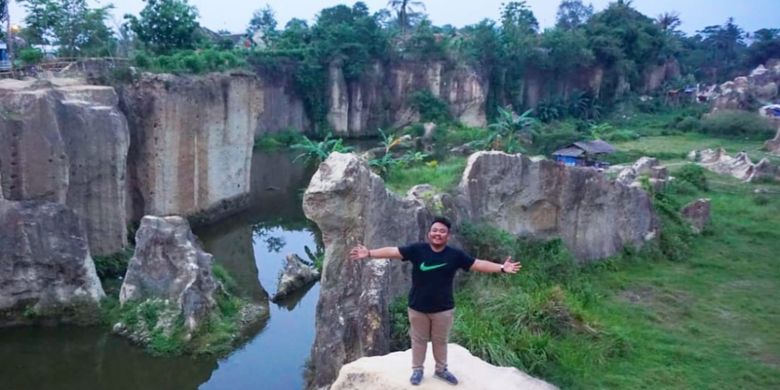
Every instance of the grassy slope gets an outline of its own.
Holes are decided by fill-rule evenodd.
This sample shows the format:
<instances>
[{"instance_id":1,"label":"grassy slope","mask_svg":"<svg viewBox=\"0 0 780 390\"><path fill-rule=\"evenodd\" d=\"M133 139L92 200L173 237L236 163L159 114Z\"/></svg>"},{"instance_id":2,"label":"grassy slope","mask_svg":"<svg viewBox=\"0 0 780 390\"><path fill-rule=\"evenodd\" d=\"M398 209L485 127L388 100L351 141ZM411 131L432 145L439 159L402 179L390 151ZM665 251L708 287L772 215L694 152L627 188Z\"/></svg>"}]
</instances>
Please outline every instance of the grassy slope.
<instances>
[{"instance_id":1,"label":"grassy slope","mask_svg":"<svg viewBox=\"0 0 780 390\"><path fill-rule=\"evenodd\" d=\"M526 260L523 277L512 278L492 275L473 275L458 294L458 309L453 338L484 358L498 364L515 366L566 388L780 388L780 300L776 299L780 285L780 186L769 186L773 194L755 195L752 191L758 186L742 184L728 178L708 174L712 190L706 193L690 193L676 196L681 202L700 197L711 197L713 218L710 229L693 241L686 261L675 262L664 259L657 251L629 254L567 274L560 270L568 266L566 258L554 248L536 249L528 253L515 253ZM746 150L753 156L761 155L759 142L712 139L697 133L662 137L646 137L638 141L619 143L619 149L683 153L693 149L724 146L730 153ZM535 258L558 264L534 264ZM406 317L399 314L396 325ZM397 334L405 332L402 322Z\"/></svg>"}]
</instances>

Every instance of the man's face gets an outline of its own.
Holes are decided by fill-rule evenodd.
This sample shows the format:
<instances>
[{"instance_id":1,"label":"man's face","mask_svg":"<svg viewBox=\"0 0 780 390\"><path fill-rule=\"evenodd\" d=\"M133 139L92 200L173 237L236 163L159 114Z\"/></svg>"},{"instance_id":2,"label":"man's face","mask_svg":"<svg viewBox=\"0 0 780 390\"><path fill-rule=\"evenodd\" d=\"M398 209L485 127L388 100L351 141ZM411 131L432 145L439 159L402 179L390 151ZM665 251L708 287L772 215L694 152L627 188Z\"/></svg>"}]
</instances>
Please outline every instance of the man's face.
<instances>
[{"instance_id":1,"label":"man's face","mask_svg":"<svg viewBox=\"0 0 780 390\"><path fill-rule=\"evenodd\" d=\"M435 246L441 246L446 245L449 235L449 230L446 225L438 222L433 224L432 224L429 230L428 237L430 243Z\"/></svg>"}]
</instances>

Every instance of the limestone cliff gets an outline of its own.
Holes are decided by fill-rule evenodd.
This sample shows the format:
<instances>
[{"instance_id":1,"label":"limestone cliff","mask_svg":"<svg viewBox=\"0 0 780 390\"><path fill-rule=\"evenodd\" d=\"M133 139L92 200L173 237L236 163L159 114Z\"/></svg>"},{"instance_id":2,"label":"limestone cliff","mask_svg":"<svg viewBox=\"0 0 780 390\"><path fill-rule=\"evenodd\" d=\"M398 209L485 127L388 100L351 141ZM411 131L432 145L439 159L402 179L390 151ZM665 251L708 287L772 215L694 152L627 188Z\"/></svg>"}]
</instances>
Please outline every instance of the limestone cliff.
<instances>
[{"instance_id":1,"label":"limestone cliff","mask_svg":"<svg viewBox=\"0 0 780 390\"><path fill-rule=\"evenodd\" d=\"M76 214L60 203L33 201L10 201L0 199L0 279L0 326L40 323L93 323L99 320L97 313L100 299L104 296L87 244L87 237Z\"/></svg>"},{"instance_id":2,"label":"limestone cliff","mask_svg":"<svg viewBox=\"0 0 780 390\"><path fill-rule=\"evenodd\" d=\"M143 74L139 81L121 90L121 106L128 119L131 135L131 144L128 167L132 197L131 213L133 220L138 220L144 215L200 215L206 220L212 220L233 211L247 203L250 189L250 169L253 140L260 123L260 108L263 104L262 86L257 76L241 73L227 74L211 74L204 76L184 76Z\"/></svg>"},{"instance_id":3,"label":"limestone cliff","mask_svg":"<svg viewBox=\"0 0 780 390\"><path fill-rule=\"evenodd\" d=\"M3 187L7 200L41 200L62 203L74 209L83 220L92 254L106 254L116 252L127 244L126 233L125 201L126 189L125 170L129 139L126 120L117 107L117 96L112 87L93 86L75 83L71 80L31 81L3 80L0 85L0 169L3 173Z\"/></svg>"},{"instance_id":4,"label":"limestone cliff","mask_svg":"<svg viewBox=\"0 0 780 390\"><path fill-rule=\"evenodd\" d=\"M488 82L473 69L441 61L428 63L408 62L391 63L387 65L375 64L357 81L347 81L344 76L341 63L337 61L330 65L328 75L328 123L337 135L347 137L376 135L375 129L382 127L401 127L419 120L419 114L413 105L413 97L416 92L427 91L448 104L452 117L468 126L485 126L487 122L485 111L485 104L488 92Z\"/></svg>"}]
</instances>

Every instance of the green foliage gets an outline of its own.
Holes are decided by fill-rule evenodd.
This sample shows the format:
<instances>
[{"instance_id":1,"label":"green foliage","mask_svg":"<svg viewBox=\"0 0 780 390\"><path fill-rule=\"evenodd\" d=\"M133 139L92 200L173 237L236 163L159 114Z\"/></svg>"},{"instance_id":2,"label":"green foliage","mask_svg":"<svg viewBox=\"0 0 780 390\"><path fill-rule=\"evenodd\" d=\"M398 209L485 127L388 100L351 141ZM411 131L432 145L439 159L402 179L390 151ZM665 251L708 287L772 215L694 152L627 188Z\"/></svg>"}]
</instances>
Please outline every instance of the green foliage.
<instances>
[{"instance_id":1,"label":"green foliage","mask_svg":"<svg viewBox=\"0 0 780 390\"><path fill-rule=\"evenodd\" d=\"M754 32L752 44L748 47L745 61L748 67L752 68L761 64L766 64L771 59L776 58L780 58L780 28L764 28Z\"/></svg>"},{"instance_id":2,"label":"green foliage","mask_svg":"<svg viewBox=\"0 0 780 390\"><path fill-rule=\"evenodd\" d=\"M411 99L412 107L418 111L422 122L448 123L452 120L448 105L443 101L435 96L428 90L420 90L411 94Z\"/></svg>"},{"instance_id":3,"label":"green foliage","mask_svg":"<svg viewBox=\"0 0 780 390\"><path fill-rule=\"evenodd\" d=\"M292 145L292 149L303 151L294 159L296 160L303 158L306 163L312 161L317 164L322 162L333 152L347 153L353 150L352 148L343 144L343 140L340 138L331 138L332 134L328 134L322 141L316 142L303 135L302 142Z\"/></svg>"},{"instance_id":4,"label":"green foliage","mask_svg":"<svg viewBox=\"0 0 780 390\"><path fill-rule=\"evenodd\" d=\"M535 134L534 127L537 123L537 120L531 116L532 110L527 110L522 115L517 115L509 109L498 108L499 115L496 121L488 126L489 132L487 137L475 143L478 148L485 150L498 150L513 153L524 152L526 148L533 140Z\"/></svg>"},{"instance_id":5,"label":"green foliage","mask_svg":"<svg viewBox=\"0 0 780 390\"><path fill-rule=\"evenodd\" d=\"M40 63L43 58L43 53L41 50L34 48L24 48L19 51L18 55L18 59L21 60L24 65L34 65Z\"/></svg>"},{"instance_id":6,"label":"green foliage","mask_svg":"<svg viewBox=\"0 0 780 390\"><path fill-rule=\"evenodd\" d=\"M93 256L94 261L97 274L101 281L104 281L108 279L116 279L124 277L129 261L134 253L134 247L126 247L118 252L110 255L102 256Z\"/></svg>"},{"instance_id":7,"label":"green foliage","mask_svg":"<svg viewBox=\"0 0 780 390\"><path fill-rule=\"evenodd\" d=\"M104 24L110 17L109 13L113 5L89 9L86 0L21 0L20 2L26 11L25 22L26 26L22 34L30 44L47 45L58 45L58 55L64 57L109 56L113 53L116 41L113 32Z\"/></svg>"},{"instance_id":8,"label":"green foliage","mask_svg":"<svg viewBox=\"0 0 780 390\"><path fill-rule=\"evenodd\" d=\"M762 140L770 138L774 135L775 129L767 120L755 113L735 110L718 111L705 117L701 122L701 132L715 136L741 137Z\"/></svg>"},{"instance_id":9,"label":"green foliage","mask_svg":"<svg viewBox=\"0 0 780 390\"><path fill-rule=\"evenodd\" d=\"M271 46L278 35L278 31L276 29L277 23L274 10L267 3L264 8L255 11L247 29L247 35L251 37L257 33L261 33L262 39L266 46Z\"/></svg>"},{"instance_id":10,"label":"green foliage","mask_svg":"<svg viewBox=\"0 0 780 390\"><path fill-rule=\"evenodd\" d=\"M185 0L146 0L147 4L137 17L133 15L125 15L126 25L135 35L145 48L157 54L168 54L176 50L182 50L195 49L198 39L199 25L197 21L198 15L197 9Z\"/></svg>"},{"instance_id":11,"label":"green foliage","mask_svg":"<svg viewBox=\"0 0 780 390\"><path fill-rule=\"evenodd\" d=\"M146 52L138 51L133 59L134 64L139 68L149 71L161 73L190 74L199 74L218 71L224 71L244 67L246 63L243 52L237 51L220 51L213 49L196 50L188 50L180 51L169 54L164 54L153 56Z\"/></svg>"},{"instance_id":12,"label":"green foliage","mask_svg":"<svg viewBox=\"0 0 780 390\"><path fill-rule=\"evenodd\" d=\"M390 169L385 179L388 186L397 193L403 194L415 185L426 183L431 185L441 191L448 191L455 187L459 181L465 167L465 158L459 157L453 157L442 161L433 160L421 165L416 165L405 167L394 167Z\"/></svg>"},{"instance_id":13,"label":"green foliage","mask_svg":"<svg viewBox=\"0 0 780 390\"><path fill-rule=\"evenodd\" d=\"M673 174L675 178L689 183L691 184L701 191L708 191L708 185L704 168L696 164L690 163L682 166Z\"/></svg>"},{"instance_id":14,"label":"green foliage","mask_svg":"<svg viewBox=\"0 0 780 390\"><path fill-rule=\"evenodd\" d=\"M294 145L303 142L303 135L301 131L293 129L289 129L275 133L269 133L255 139L254 148L264 150L274 150Z\"/></svg>"}]
</instances>

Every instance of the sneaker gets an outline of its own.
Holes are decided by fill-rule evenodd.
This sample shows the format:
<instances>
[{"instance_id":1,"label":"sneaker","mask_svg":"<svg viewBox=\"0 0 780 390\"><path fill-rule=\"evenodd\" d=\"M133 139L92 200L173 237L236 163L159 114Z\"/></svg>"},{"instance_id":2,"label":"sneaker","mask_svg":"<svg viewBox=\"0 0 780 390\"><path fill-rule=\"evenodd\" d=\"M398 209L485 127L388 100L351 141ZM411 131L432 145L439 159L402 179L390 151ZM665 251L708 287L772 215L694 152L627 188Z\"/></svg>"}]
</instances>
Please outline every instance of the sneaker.
<instances>
[{"instance_id":1,"label":"sneaker","mask_svg":"<svg viewBox=\"0 0 780 390\"><path fill-rule=\"evenodd\" d=\"M413 372L412 376L410 378L410 383L415 386L419 385L421 383L423 376L423 370L421 369L414 369Z\"/></svg>"},{"instance_id":2,"label":"sneaker","mask_svg":"<svg viewBox=\"0 0 780 390\"><path fill-rule=\"evenodd\" d=\"M458 379L450 372L446 369L442 370L444 371L436 371L434 375L438 378L443 380L453 385L457 385L458 383Z\"/></svg>"}]
</instances>

